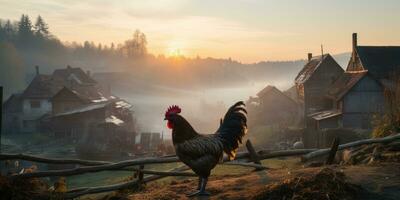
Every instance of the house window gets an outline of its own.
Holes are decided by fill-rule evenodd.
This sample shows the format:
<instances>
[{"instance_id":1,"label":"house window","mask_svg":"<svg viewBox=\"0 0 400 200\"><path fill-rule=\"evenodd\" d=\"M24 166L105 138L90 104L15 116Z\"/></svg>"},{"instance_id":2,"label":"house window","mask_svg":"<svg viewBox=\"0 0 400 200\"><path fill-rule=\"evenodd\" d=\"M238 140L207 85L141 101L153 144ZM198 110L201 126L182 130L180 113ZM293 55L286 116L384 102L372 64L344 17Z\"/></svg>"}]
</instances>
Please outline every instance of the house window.
<instances>
[{"instance_id":1,"label":"house window","mask_svg":"<svg viewBox=\"0 0 400 200\"><path fill-rule=\"evenodd\" d=\"M41 106L41 102L37 100L31 100L30 103L31 108L40 108Z\"/></svg>"}]
</instances>

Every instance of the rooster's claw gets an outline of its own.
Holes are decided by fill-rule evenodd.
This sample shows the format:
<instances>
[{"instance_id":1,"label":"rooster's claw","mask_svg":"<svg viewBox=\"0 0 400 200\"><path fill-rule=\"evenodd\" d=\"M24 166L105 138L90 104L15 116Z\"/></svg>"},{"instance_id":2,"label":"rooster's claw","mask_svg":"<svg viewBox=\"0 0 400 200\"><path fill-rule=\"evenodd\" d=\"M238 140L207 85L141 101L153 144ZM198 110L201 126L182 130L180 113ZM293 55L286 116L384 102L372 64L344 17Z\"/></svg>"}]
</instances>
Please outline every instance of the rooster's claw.
<instances>
[{"instance_id":1,"label":"rooster's claw","mask_svg":"<svg viewBox=\"0 0 400 200\"><path fill-rule=\"evenodd\" d=\"M201 196L210 196L210 193L209 193L205 191L196 191L196 192L189 194L185 195L188 197Z\"/></svg>"}]
</instances>

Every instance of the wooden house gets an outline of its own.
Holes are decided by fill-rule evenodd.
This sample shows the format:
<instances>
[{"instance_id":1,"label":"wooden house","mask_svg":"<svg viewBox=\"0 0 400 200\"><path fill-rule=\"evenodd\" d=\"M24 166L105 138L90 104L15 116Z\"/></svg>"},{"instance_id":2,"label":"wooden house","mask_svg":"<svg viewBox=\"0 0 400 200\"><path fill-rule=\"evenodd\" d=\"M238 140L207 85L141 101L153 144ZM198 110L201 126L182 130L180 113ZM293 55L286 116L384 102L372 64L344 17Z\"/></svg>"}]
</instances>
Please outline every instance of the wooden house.
<instances>
[{"instance_id":1,"label":"wooden house","mask_svg":"<svg viewBox=\"0 0 400 200\"><path fill-rule=\"evenodd\" d=\"M299 73L295 79L295 83L299 100L303 103L303 115L305 120L309 114L310 114L324 110L331 106L331 101L327 98L325 96L326 93L335 81L342 75L344 71L331 55L325 54L320 56L312 57L312 54L308 53L308 61Z\"/></svg>"},{"instance_id":2,"label":"wooden house","mask_svg":"<svg viewBox=\"0 0 400 200\"><path fill-rule=\"evenodd\" d=\"M86 73L80 68L73 68L69 66L63 69L57 69L50 75L44 75L39 73L39 67L36 65L36 75L25 90L20 94L11 95L9 99L5 102L4 107L3 115L6 122L4 126L6 133L26 133L43 132L42 127L44 120L46 123L50 116L92 103L103 102L112 99L108 92L105 92L96 81L91 78L90 73Z\"/></svg>"},{"instance_id":3,"label":"wooden house","mask_svg":"<svg viewBox=\"0 0 400 200\"><path fill-rule=\"evenodd\" d=\"M20 98L21 107L22 107L18 124L20 132L29 133L37 131L39 128L39 118L48 113L52 111L52 105L50 99L55 91L54 85L51 81L51 76L39 74L38 67L36 67L37 73L33 80L23 92Z\"/></svg>"},{"instance_id":4,"label":"wooden house","mask_svg":"<svg viewBox=\"0 0 400 200\"><path fill-rule=\"evenodd\" d=\"M339 77L329 89L326 97L331 99L331 108L318 113L314 113L309 115L314 121L309 121L308 126L316 129L337 128L366 129L371 129L374 116L379 115L383 112L385 100L384 97L384 89L390 89L391 83L390 79L392 75L398 73L400 66L400 47L390 46L357 46L357 34L354 32L352 44L352 56L347 67L347 71Z\"/></svg>"},{"instance_id":5,"label":"wooden house","mask_svg":"<svg viewBox=\"0 0 400 200\"><path fill-rule=\"evenodd\" d=\"M95 137L95 140L105 141L110 136L117 134L124 134L124 135L132 133L134 137L134 123L131 111L128 110L132 107L129 103L119 99L114 99L108 101L98 102L94 102L75 107L62 112L55 112L50 118L51 129L55 136L60 137L67 137L71 139L79 140L82 142L87 142L91 138Z\"/></svg>"},{"instance_id":6,"label":"wooden house","mask_svg":"<svg viewBox=\"0 0 400 200\"><path fill-rule=\"evenodd\" d=\"M275 87L268 85L262 90L257 94L257 98L250 98L248 102L249 111L251 116L250 117L256 120L253 123L265 125L294 125L299 117L299 105L292 99Z\"/></svg>"}]
</instances>

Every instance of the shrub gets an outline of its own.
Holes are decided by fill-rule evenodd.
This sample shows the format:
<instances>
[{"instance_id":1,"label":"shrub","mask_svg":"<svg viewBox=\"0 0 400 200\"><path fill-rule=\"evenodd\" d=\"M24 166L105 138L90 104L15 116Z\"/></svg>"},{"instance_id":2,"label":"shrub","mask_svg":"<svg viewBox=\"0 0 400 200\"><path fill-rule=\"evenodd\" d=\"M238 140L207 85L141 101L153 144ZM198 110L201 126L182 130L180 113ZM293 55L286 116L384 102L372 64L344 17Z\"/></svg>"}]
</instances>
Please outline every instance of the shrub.
<instances>
[{"instance_id":1,"label":"shrub","mask_svg":"<svg viewBox=\"0 0 400 200\"><path fill-rule=\"evenodd\" d=\"M374 125L373 136L376 137L384 137L394 133L398 133L400 130L400 73L395 73L397 74L393 74L390 83L386 85L386 88L384 92L385 102L385 109L383 115L379 116L379 115L375 117L374 121Z\"/></svg>"}]
</instances>

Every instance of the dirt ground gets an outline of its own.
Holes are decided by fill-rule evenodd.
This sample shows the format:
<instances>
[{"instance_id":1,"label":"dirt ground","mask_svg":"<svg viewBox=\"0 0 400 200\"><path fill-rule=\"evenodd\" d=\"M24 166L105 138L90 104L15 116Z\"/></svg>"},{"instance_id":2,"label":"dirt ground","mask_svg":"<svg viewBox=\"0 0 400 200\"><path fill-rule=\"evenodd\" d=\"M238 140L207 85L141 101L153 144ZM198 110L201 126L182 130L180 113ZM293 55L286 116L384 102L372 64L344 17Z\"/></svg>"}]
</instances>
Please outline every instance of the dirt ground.
<instances>
[{"instance_id":1,"label":"dirt ground","mask_svg":"<svg viewBox=\"0 0 400 200\"><path fill-rule=\"evenodd\" d=\"M319 167L313 168L283 169L272 169L265 171L256 171L243 176L237 175L211 176L208 185L208 190L212 195L208 197L197 197L193 199L232 199L236 200L243 199L277 199L268 197L277 191L270 192L271 188L285 192L281 187L286 187L294 182L296 188L299 183L303 184L303 180L307 180L311 177L315 177L325 168ZM394 200L400 197L400 163L377 163L370 165L344 166L329 166L333 171L344 175L346 184L350 184L350 189L342 189L345 190L350 190L350 195L348 199ZM155 183L147 185L143 191L124 197L123 199L183 199L187 199L186 194L193 192L197 184L197 179L185 179L187 180L175 181L164 184ZM330 184L333 180L328 176L322 180L326 183L313 182L309 181L304 184L309 184L306 189L324 187L323 184ZM330 200L337 199L344 199L341 197L335 197L328 193L323 197L317 198ZM303 198L298 198L282 195L279 199L305 199ZM338 188L343 188L343 186L338 186Z\"/></svg>"}]
</instances>

